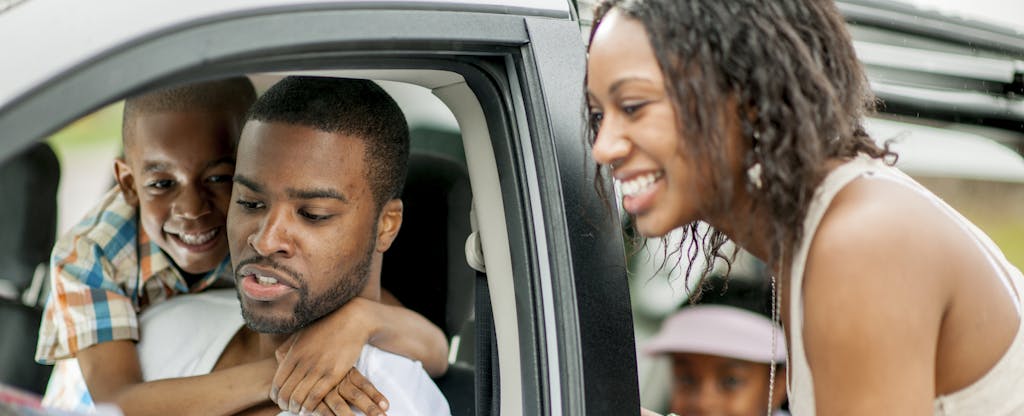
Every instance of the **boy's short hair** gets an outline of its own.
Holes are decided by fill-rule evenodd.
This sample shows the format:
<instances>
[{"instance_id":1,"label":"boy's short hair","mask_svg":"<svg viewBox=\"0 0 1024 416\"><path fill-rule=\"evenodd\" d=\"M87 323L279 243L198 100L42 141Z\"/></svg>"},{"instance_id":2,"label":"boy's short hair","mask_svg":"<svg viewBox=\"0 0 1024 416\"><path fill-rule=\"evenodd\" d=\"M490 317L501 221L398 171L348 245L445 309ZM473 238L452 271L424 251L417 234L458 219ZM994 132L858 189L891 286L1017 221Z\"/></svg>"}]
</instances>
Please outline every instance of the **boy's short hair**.
<instances>
[{"instance_id":1,"label":"boy's short hair","mask_svg":"<svg viewBox=\"0 0 1024 416\"><path fill-rule=\"evenodd\" d=\"M362 139L366 146L365 162L368 170L367 174L378 210L390 199L400 198L406 176L409 153L409 130L402 110L389 94L374 82L368 80L325 77L291 76L282 80L266 91L250 109L249 119L264 122L277 122L304 126L330 133L349 135Z\"/></svg>"},{"instance_id":2,"label":"boy's short hair","mask_svg":"<svg viewBox=\"0 0 1024 416\"><path fill-rule=\"evenodd\" d=\"M245 76L228 78L160 89L135 96L126 99L124 105L122 135L123 144L127 147L133 134L134 120L138 115L161 112L200 111L225 111L236 116L239 128L243 125L247 111L256 99L256 91L251 81Z\"/></svg>"}]
</instances>

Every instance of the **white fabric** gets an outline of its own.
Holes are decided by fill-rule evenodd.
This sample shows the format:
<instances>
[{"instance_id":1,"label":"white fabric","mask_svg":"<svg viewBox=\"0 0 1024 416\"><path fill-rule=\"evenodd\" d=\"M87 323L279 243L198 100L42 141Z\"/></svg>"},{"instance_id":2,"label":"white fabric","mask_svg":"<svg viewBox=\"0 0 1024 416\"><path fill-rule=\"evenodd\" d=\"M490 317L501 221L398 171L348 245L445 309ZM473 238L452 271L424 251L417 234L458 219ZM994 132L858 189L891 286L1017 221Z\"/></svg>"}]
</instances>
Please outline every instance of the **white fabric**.
<instances>
[{"instance_id":1,"label":"white fabric","mask_svg":"<svg viewBox=\"0 0 1024 416\"><path fill-rule=\"evenodd\" d=\"M1021 291L1024 287L1024 277L1018 269L1011 265L993 242L979 229L933 194L908 176L878 160L863 155L838 167L828 174L816 191L804 222L803 238L792 258L789 299L790 303L790 362L788 381L790 408L793 415L806 416L815 414L813 379L806 357L802 338L803 320L802 290L805 265L811 243L825 212L838 192L855 179L868 175L893 180L925 196L940 207L970 232L987 256L1003 273L1007 290L1017 301L1017 308L1020 313ZM948 395L936 398L933 406L935 415L1024 415L1024 323L1022 319L1009 349L988 373L968 387Z\"/></svg>"},{"instance_id":2,"label":"white fabric","mask_svg":"<svg viewBox=\"0 0 1024 416\"><path fill-rule=\"evenodd\" d=\"M235 334L244 324L235 289L224 289L193 295L180 295L146 309L139 317L141 339L136 345L144 381L208 374L212 370L222 352ZM50 379L50 384L43 402L45 406L91 413L93 409L90 397L88 406L82 405L83 400L72 394L57 393L63 388L82 388L82 394L89 395L77 359L64 359L65 365L55 367L55 374Z\"/></svg>"},{"instance_id":3,"label":"white fabric","mask_svg":"<svg viewBox=\"0 0 1024 416\"><path fill-rule=\"evenodd\" d=\"M227 344L244 324L235 289L227 289L177 297L153 307L143 313L140 320L142 333L138 348L144 379L148 381L164 378L185 377L210 373ZM388 415L450 415L448 403L419 362L366 345L355 367L389 400Z\"/></svg>"},{"instance_id":4,"label":"white fabric","mask_svg":"<svg viewBox=\"0 0 1024 416\"><path fill-rule=\"evenodd\" d=\"M244 323L235 289L226 289L197 294L178 296L145 310L140 316L140 339L137 346L144 381L202 375L211 372L224 349Z\"/></svg>"}]
</instances>

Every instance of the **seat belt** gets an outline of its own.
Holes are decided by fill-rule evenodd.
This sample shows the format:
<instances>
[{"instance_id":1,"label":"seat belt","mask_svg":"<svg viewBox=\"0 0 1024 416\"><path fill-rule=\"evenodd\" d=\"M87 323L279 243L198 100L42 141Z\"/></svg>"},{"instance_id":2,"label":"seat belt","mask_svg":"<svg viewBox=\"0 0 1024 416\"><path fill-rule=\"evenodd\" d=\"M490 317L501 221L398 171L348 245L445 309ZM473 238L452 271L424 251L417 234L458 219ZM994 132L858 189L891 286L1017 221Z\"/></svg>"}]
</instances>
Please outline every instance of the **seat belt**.
<instances>
[{"instance_id":1,"label":"seat belt","mask_svg":"<svg viewBox=\"0 0 1024 416\"><path fill-rule=\"evenodd\" d=\"M476 332L475 348L476 388L475 415L499 415L500 403L500 374L496 336L490 300L490 295L482 246L479 235L478 223L474 207L475 203L470 206L470 222L471 232L467 239L465 249L467 264L476 271L475 298L475 307L474 311Z\"/></svg>"}]
</instances>

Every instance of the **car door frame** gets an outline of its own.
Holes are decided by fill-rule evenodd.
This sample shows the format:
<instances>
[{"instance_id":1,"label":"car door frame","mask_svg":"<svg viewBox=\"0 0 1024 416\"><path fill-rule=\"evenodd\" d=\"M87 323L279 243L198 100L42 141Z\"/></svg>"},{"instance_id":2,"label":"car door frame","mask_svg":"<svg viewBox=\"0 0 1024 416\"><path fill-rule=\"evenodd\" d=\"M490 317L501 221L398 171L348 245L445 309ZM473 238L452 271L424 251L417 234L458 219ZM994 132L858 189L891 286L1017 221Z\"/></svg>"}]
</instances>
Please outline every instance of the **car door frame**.
<instances>
[{"instance_id":1,"label":"car door frame","mask_svg":"<svg viewBox=\"0 0 1024 416\"><path fill-rule=\"evenodd\" d=\"M515 294L512 310L495 308L497 320L514 312L514 329L498 327L498 347L502 370L501 414L631 414L639 408L635 352L623 245L617 215L597 196L592 179L594 172L582 134L583 49L577 24L567 19L494 13L388 9L361 9L356 5L341 5L331 9L258 11L215 16L181 27L150 33L99 54L8 103L0 103L0 130L8 133L0 145L0 154L8 154L59 129L66 123L118 99L153 88L242 73L328 69L436 69L460 74L474 93L485 116L496 163L511 274L505 277L489 275L493 303L507 286Z\"/></svg>"}]
</instances>

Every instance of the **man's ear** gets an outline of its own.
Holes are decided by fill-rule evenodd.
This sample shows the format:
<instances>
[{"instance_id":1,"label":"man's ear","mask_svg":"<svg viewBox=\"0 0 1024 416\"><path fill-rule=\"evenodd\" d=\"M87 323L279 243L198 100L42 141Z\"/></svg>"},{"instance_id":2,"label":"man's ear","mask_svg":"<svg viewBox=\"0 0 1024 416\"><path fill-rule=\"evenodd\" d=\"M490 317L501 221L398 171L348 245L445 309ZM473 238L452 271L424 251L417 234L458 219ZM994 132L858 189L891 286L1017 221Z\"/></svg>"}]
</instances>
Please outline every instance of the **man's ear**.
<instances>
[{"instance_id":1,"label":"man's ear","mask_svg":"<svg viewBox=\"0 0 1024 416\"><path fill-rule=\"evenodd\" d=\"M386 252L390 247L400 230L403 219L403 202L397 198L389 201L384 205L378 218L377 231L377 240L376 251L380 253Z\"/></svg>"},{"instance_id":2,"label":"man's ear","mask_svg":"<svg viewBox=\"0 0 1024 416\"><path fill-rule=\"evenodd\" d=\"M126 161L122 158L117 158L114 162L114 172L115 178L127 202L133 206L138 206L139 200L137 192L135 188L135 179L131 169Z\"/></svg>"}]
</instances>

